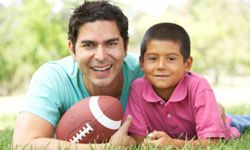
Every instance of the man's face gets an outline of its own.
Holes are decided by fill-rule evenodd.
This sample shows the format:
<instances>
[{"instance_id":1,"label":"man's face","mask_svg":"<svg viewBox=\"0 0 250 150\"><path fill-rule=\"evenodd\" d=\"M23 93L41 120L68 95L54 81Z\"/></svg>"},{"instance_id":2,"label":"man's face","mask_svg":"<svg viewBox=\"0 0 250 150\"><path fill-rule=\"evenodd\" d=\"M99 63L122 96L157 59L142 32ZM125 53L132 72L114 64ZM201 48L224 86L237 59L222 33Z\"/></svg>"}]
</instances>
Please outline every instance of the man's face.
<instances>
[{"instance_id":1,"label":"man's face","mask_svg":"<svg viewBox=\"0 0 250 150\"><path fill-rule=\"evenodd\" d=\"M100 21L90 22L86 23L80 27L78 37L75 46L75 52L71 54L78 63L79 67L83 74L83 82L87 85L98 87L105 87L111 84L113 81L117 79L119 74L122 73L122 68L123 60L126 54L126 51L123 40L121 36L118 28L115 22L111 21L102 21L98 20Z\"/></svg>"}]
</instances>

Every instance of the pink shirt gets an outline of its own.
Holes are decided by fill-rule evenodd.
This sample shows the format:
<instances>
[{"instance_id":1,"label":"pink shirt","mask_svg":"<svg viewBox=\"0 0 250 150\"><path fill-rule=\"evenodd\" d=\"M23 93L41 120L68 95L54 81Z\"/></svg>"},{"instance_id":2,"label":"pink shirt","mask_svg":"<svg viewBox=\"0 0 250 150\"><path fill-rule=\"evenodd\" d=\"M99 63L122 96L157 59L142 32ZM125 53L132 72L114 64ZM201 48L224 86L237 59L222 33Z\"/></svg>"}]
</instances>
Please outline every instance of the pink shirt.
<instances>
[{"instance_id":1,"label":"pink shirt","mask_svg":"<svg viewBox=\"0 0 250 150\"><path fill-rule=\"evenodd\" d=\"M223 123L213 91L205 78L193 73L187 73L176 87L173 93L167 102L160 98L154 91L151 85L144 77L134 80L131 86L131 89L128 101L126 107L125 116L129 114L133 117L132 123L128 132L143 136L145 136L152 131L163 131L173 138L188 139L195 138L223 137L227 139L240 136L239 131L235 128L229 126L230 118L227 118L226 124Z\"/></svg>"}]
</instances>

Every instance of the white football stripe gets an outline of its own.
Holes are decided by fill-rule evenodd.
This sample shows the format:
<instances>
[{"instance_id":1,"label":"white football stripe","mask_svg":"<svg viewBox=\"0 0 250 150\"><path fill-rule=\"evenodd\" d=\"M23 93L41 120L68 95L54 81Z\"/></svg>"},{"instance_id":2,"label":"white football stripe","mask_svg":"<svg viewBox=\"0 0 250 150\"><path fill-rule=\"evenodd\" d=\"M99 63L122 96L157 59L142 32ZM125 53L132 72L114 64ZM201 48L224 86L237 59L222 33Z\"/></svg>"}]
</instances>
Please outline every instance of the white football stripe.
<instances>
[{"instance_id":1,"label":"white football stripe","mask_svg":"<svg viewBox=\"0 0 250 150\"><path fill-rule=\"evenodd\" d=\"M97 120L97 121L107 128L115 130L119 128L121 125L121 119L120 121L116 121L109 118L103 113L98 104L98 102L99 96L92 96L90 99L89 104L90 110L91 112Z\"/></svg>"}]
</instances>

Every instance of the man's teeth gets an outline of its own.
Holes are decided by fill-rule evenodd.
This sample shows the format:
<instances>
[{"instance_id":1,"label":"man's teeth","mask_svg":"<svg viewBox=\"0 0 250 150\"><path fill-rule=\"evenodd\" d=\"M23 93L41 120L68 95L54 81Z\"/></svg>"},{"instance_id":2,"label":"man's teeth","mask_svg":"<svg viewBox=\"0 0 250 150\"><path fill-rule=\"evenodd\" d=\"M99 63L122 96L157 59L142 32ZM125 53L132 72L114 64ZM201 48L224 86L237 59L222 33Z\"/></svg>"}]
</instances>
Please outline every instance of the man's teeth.
<instances>
[{"instance_id":1,"label":"man's teeth","mask_svg":"<svg viewBox=\"0 0 250 150\"><path fill-rule=\"evenodd\" d=\"M93 67L91 68L95 71L104 71L109 69L113 66L111 64L110 66L102 67L103 68L97 67Z\"/></svg>"}]
</instances>

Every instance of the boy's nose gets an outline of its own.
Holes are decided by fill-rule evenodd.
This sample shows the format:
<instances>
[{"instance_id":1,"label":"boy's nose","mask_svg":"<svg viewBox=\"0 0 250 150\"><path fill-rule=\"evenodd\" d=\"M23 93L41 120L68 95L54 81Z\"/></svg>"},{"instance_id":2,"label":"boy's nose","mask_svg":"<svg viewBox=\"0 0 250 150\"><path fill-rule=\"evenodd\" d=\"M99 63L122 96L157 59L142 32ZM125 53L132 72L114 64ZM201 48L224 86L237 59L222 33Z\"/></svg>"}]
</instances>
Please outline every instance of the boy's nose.
<instances>
[{"instance_id":1,"label":"boy's nose","mask_svg":"<svg viewBox=\"0 0 250 150\"><path fill-rule=\"evenodd\" d=\"M158 64L158 68L164 68L165 67L165 63L163 58L160 58Z\"/></svg>"}]
</instances>

